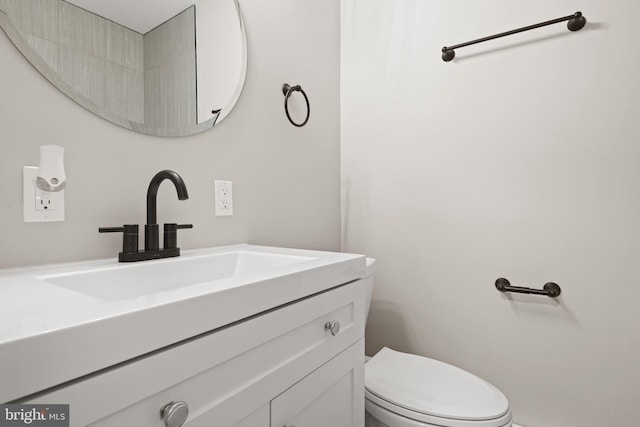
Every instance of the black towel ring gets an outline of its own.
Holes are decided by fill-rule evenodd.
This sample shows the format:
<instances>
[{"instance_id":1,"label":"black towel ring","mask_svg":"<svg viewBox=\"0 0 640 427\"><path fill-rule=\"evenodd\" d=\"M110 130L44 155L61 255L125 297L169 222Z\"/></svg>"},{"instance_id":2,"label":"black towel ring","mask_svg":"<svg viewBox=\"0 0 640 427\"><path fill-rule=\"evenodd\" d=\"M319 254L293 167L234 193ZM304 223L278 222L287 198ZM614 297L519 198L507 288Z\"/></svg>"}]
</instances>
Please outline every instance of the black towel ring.
<instances>
[{"instance_id":1,"label":"black towel ring","mask_svg":"<svg viewBox=\"0 0 640 427\"><path fill-rule=\"evenodd\" d=\"M284 106L287 117L292 124L297 127L302 127L308 122L310 114L310 106L308 98L306 94L300 85L291 86L285 82L282 87L283 94L285 95ZM301 124L294 122L290 115L288 108L288 102L289 98L295 90L301 92L305 99L307 108L307 114L305 119Z\"/></svg>"}]
</instances>

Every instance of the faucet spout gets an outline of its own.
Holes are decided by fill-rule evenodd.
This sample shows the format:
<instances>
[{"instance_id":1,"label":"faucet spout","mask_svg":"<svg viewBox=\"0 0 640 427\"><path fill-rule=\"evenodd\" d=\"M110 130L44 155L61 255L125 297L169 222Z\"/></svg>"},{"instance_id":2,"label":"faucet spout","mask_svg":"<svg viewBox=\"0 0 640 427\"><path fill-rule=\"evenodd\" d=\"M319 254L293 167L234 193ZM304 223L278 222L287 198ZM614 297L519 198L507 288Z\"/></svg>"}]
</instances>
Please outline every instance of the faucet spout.
<instances>
[{"instance_id":1,"label":"faucet spout","mask_svg":"<svg viewBox=\"0 0 640 427\"><path fill-rule=\"evenodd\" d=\"M183 179L178 173L170 170L164 170L157 173L152 179L149 185L147 193L147 224L157 224L157 194L160 184L165 180L170 180L174 185L177 191L178 199L181 200L185 200L189 198L187 189Z\"/></svg>"},{"instance_id":2,"label":"faucet spout","mask_svg":"<svg viewBox=\"0 0 640 427\"><path fill-rule=\"evenodd\" d=\"M175 186L179 200L184 200L188 199L188 194L185 183L179 174L170 170L164 170L157 173L152 179L149 185L147 193L147 223L145 226L145 251L155 251L159 249L159 228L157 222L157 194L160 184L165 180L170 180Z\"/></svg>"}]
</instances>

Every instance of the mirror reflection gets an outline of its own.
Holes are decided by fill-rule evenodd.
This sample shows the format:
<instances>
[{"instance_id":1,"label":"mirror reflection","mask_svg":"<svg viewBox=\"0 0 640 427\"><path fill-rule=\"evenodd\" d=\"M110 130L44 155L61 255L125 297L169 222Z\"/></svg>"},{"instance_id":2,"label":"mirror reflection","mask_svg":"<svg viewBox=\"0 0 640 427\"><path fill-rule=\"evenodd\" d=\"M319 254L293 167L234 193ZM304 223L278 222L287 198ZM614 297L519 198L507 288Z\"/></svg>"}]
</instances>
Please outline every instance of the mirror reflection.
<instances>
[{"instance_id":1,"label":"mirror reflection","mask_svg":"<svg viewBox=\"0 0 640 427\"><path fill-rule=\"evenodd\" d=\"M208 130L229 114L239 97L245 79L247 48L242 18L237 0L0 0L0 26L26 58L49 80L73 100L106 119L138 132L161 136L184 136Z\"/></svg>"}]
</instances>

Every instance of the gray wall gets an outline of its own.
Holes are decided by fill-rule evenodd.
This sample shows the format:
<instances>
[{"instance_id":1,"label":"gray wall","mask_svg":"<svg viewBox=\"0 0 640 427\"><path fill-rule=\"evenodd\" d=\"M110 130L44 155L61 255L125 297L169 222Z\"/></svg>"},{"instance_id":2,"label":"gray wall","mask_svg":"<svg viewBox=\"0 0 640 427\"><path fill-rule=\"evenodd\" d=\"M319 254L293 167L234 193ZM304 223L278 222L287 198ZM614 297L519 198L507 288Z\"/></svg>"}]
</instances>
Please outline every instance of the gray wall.
<instances>
[{"instance_id":1,"label":"gray wall","mask_svg":"<svg viewBox=\"0 0 640 427\"><path fill-rule=\"evenodd\" d=\"M194 229L181 232L178 245L186 249L243 242L319 249L338 250L340 245L339 202L339 2L307 0L242 0L241 4L248 34L249 64L244 92L232 113L212 131L186 138L161 138L137 134L109 123L78 106L42 78L14 47L4 34L0 34L0 94L0 138L3 150L0 160L0 215L2 231L0 242L0 267L5 267L116 256L121 247L121 236L97 233L97 227L133 223L145 223L145 192L151 177L159 170L172 169L184 176L190 195L190 200L179 201L169 183L164 183L159 190L158 222L194 223ZM23 223L22 218L22 165L37 165L41 144L58 144L66 147L66 221L59 223ZM310 97L312 116L307 126L298 129L289 124L283 111L281 86L285 82L302 85ZM234 217L214 217L213 179L232 180L234 185Z\"/></svg>"},{"instance_id":2,"label":"gray wall","mask_svg":"<svg viewBox=\"0 0 640 427\"><path fill-rule=\"evenodd\" d=\"M430 356L462 367L497 385L509 397L517 423L530 427L638 426L640 295L640 121L638 115L640 52L633 44L640 32L632 21L640 11L640 3L623 0L602 1L412 0L346 0L343 31L342 136L345 250L366 253L378 259L377 285L367 328L367 352L372 353L385 346ZM441 47L571 14L580 9L591 23L578 33L571 33L561 24L458 50L458 60L447 64L440 59ZM559 300L536 296L500 294L493 286L498 277L507 277L514 285L538 287L553 280L562 286Z\"/></svg>"},{"instance_id":3,"label":"gray wall","mask_svg":"<svg viewBox=\"0 0 640 427\"><path fill-rule=\"evenodd\" d=\"M196 44L195 7L194 5L143 35L144 47L144 124L149 127L170 128L183 128L192 126L197 123L196 68Z\"/></svg>"},{"instance_id":4,"label":"gray wall","mask_svg":"<svg viewBox=\"0 0 640 427\"><path fill-rule=\"evenodd\" d=\"M31 47L41 56L62 81L75 89L89 101L122 118L136 122L144 121L143 82L144 77L143 60L143 38L140 34L64 1L42 0L1 0L0 5Z\"/></svg>"}]
</instances>

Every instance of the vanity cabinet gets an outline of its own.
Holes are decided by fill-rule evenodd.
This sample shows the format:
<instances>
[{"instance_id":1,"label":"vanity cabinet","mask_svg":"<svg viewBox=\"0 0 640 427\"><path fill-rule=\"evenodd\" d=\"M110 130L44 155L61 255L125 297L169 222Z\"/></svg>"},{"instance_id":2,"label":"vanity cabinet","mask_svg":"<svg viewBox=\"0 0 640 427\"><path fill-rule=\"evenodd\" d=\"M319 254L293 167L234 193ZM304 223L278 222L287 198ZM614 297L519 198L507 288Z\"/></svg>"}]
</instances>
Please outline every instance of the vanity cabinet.
<instances>
[{"instance_id":1,"label":"vanity cabinet","mask_svg":"<svg viewBox=\"0 0 640 427\"><path fill-rule=\"evenodd\" d=\"M185 402L188 406L188 416L184 426L249 427L314 427L318 426L359 427L364 426L364 290L362 281L355 281L272 309L155 351L38 394L23 403L70 403L70 426L123 427L162 427L161 409L172 402Z\"/></svg>"}]
</instances>

